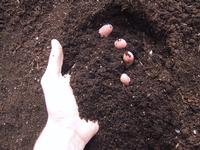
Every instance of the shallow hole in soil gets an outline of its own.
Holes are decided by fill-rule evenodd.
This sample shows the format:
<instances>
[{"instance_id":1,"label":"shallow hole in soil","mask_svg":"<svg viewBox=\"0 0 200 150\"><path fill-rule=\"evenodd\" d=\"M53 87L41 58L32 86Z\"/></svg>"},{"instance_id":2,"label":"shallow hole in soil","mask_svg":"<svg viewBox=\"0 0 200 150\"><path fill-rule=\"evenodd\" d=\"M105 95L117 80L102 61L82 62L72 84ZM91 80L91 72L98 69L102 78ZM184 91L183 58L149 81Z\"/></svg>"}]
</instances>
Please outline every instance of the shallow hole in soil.
<instances>
[{"instance_id":1,"label":"shallow hole in soil","mask_svg":"<svg viewBox=\"0 0 200 150\"><path fill-rule=\"evenodd\" d=\"M165 31L158 32L155 27L151 25L151 24L146 17L144 13L140 12L135 12L131 13L124 11L122 12L120 6L108 6L108 7L99 12L83 21L82 24L78 25L78 29L75 34L75 36L67 35L65 42L65 56L63 71L65 74L74 64L77 56L83 51L88 48L93 48L98 47L98 41L100 40L100 36L98 34L98 29L103 25L108 23L113 25L114 29L111 35L106 39L113 42L119 38L124 38L128 43L128 49L134 53L136 57L141 57L143 51L153 49L155 53L161 54L164 58L170 56L171 49L166 46L166 38L167 36ZM146 47L146 45L150 45L150 47Z\"/></svg>"},{"instance_id":2,"label":"shallow hole in soil","mask_svg":"<svg viewBox=\"0 0 200 150\"><path fill-rule=\"evenodd\" d=\"M164 45L166 38L166 31L164 30L158 31L154 25L153 27L153 25L142 11L134 11L130 13L126 10L124 10L122 11L120 6L113 6L111 5L101 11L93 16L94 17L89 17L87 21L82 25L80 25L80 29L83 31L86 31L88 27L89 28L92 28L96 30L101 27L101 25L108 23L110 23L114 25L115 26L120 26L121 28L121 30L117 32L116 36L121 36L123 35L118 32L122 32L120 31L127 28L131 31L136 30L139 32L143 32L151 38L160 43L163 43Z\"/></svg>"},{"instance_id":3,"label":"shallow hole in soil","mask_svg":"<svg viewBox=\"0 0 200 150\"><path fill-rule=\"evenodd\" d=\"M156 34L155 30L141 13L128 14L127 12L121 12L119 6L113 6L108 8L89 18L81 24L79 26L77 37L70 41L68 47L65 52L69 57L72 53L71 58L67 58L73 66L70 71L71 75L71 84L78 104L81 117L93 120L98 120L101 128L95 139L89 145L87 149L91 149L99 146L98 143L104 143L102 149L135 149L133 148L141 149L158 147L162 146L166 149L170 149L173 143L174 131L177 124L171 105L170 91L173 91L169 83L161 83L157 78L159 70L162 70L162 51L165 47L165 37L160 33ZM122 61L122 56L125 50L117 50L114 46L114 41L121 37L126 40L128 44L127 50L135 51L136 59L134 65L127 68ZM113 24L114 29L110 36L106 38L100 38L98 34L98 28L107 23ZM127 87L123 86L119 80L120 75L125 72L131 77L131 84ZM151 49L156 57L150 58L149 53ZM151 72L152 78L146 73L148 67ZM68 68L71 66L68 63ZM151 68L155 69L152 72Z\"/></svg>"}]
</instances>

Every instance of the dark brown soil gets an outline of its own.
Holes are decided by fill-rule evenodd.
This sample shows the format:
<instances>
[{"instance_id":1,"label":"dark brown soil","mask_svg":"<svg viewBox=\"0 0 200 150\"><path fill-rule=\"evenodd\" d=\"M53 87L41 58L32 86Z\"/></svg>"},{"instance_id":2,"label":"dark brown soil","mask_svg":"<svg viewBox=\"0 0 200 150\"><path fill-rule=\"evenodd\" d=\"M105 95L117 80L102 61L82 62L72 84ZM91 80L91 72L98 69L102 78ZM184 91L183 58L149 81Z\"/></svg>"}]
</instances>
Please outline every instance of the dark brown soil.
<instances>
[{"instance_id":1,"label":"dark brown soil","mask_svg":"<svg viewBox=\"0 0 200 150\"><path fill-rule=\"evenodd\" d=\"M78 103L81 116L87 119L98 120L100 125L99 133L90 141L85 150L105 150L162 149L166 150L177 149L181 150L200 149L200 23L200 4L198 0L156 0L152 1L136 0L105 0L70 1L58 0L1 0L0 5L0 103L0 150L31 150L35 141L45 124L47 117L43 94L39 81L45 70L50 50L50 39L55 38L61 41L64 48L65 57L63 69L63 74L70 70L72 77L71 83ZM128 43L127 49L135 54L136 60L132 66L126 67L122 61L123 50L117 50L114 46L114 41L119 38L124 38ZM105 23L111 23L114 28L113 33L107 38L99 38L98 29ZM119 78L122 73L127 73L131 78L131 83L128 87L122 85Z\"/></svg>"}]
</instances>

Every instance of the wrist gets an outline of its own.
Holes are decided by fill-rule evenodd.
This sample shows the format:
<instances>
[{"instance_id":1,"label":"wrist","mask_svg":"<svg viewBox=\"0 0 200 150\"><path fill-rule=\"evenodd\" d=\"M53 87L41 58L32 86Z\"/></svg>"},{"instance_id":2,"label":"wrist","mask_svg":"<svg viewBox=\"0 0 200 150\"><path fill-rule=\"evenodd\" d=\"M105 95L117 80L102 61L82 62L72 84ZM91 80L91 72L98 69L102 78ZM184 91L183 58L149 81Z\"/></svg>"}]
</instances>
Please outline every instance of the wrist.
<instances>
[{"instance_id":1,"label":"wrist","mask_svg":"<svg viewBox=\"0 0 200 150\"><path fill-rule=\"evenodd\" d=\"M61 123L57 123L50 119L48 119L47 123L41 134L36 143L35 146L34 150L45 150L43 149L53 150L57 149L62 150L69 150L67 149L74 150L83 150L86 144L84 140L78 135L74 129L70 128L66 125Z\"/></svg>"}]
</instances>

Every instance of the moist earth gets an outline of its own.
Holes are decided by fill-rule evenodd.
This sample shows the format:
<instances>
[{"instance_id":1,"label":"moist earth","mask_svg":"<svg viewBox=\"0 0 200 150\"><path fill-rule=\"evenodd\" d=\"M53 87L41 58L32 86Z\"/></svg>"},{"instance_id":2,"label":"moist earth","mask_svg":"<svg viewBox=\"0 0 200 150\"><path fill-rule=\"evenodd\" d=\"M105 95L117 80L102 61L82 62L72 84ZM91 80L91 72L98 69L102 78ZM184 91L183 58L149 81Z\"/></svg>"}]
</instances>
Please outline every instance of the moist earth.
<instances>
[{"instance_id":1,"label":"moist earth","mask_svg":"<svg viewBox=\"0 0 200 150\"><path fill-rule=\"evenodd\" d=\"M31 150L35 142L46 122L47 116L42 90L40 84L40 79L46 68L50 49L50 39L57 38L63 46L65 58L62 70L63 74L70 72L71 76L71 84L79 107L80 117L91 120L98 120L100 129L96 136L86 146L86 150L109 150L156 149L177 149L181 150L200 149L200 41L200 2L189 0L156 0L152 1L138 0L89 0L85 1L69 0L1 0L0 5L0 129L0 150ZM106 38L101 38L98 33L98 29L103 25L108 23L112 24L114 29L110 36ZM132 51L135 57L134 64L128 67L122 61L123 53L127 50ZM119 50L114 47L114 41L121 37L129 43L126 49ZM131 79L130 86L124 86L120 81L121 73L127 73Z\"/></svg>"}]
</instances>

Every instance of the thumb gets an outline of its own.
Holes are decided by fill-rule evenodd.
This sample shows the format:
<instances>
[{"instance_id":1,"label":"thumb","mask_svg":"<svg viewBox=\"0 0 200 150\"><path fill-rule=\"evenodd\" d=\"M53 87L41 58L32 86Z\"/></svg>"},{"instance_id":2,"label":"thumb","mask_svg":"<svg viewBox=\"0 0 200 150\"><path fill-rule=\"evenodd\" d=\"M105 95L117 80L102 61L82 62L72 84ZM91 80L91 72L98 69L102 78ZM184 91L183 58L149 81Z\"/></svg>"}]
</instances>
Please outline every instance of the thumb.
<instances>
[{"instance_id":1,"label":"thumb","mask_svg":"<svg viewBox=\"0 0 200 150\"><path fill-rule=\"evenodd\" d=\"M61 45L58 40L54 39L52 40L51 41L51 52L49 58L48 65L46 71L47 74L57 75L61 74L61 70L63 62L63 50Z\"/></svg>"}]
</instances>

